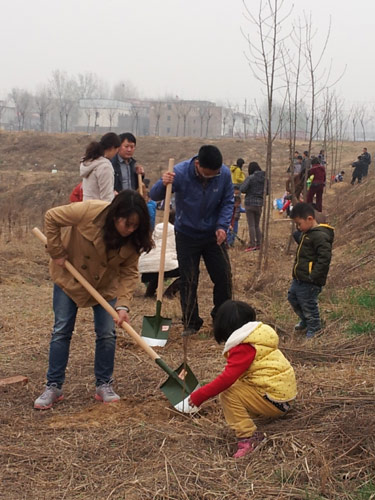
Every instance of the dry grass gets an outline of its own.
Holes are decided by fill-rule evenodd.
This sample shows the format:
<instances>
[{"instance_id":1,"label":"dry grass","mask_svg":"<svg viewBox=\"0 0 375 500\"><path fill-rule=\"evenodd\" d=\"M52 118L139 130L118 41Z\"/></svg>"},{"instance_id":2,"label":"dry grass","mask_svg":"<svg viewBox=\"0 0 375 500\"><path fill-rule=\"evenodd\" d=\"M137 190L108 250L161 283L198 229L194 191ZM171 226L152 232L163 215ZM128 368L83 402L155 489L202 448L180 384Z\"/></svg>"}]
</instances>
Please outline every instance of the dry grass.
<instances>
[{"instance_id":1,"label":"dry grass","mask_svg":"<svg viewBox=\"0 0 375 500\"><path fill-rule=\"evenodd\" d=\"M375 279L373 262L374 234L371 224L375 206L374 184L372 180L353 189L346 182L329 190L326 197L330 220L336 227L336 243L329 279L321 300L321 307L326 326L321 335L308 342L292 331L295 318L286 302L293 255L285 255L290 223L273 223L269 268L252 289L256 272L256 255L245 254L239 245L231 253L235 297L255 304L260 319L275 326L280 334L282 348L296 369L299 393L292 411L279 421L259 421L259 428L267 433L267 440L252 456L236 461L231 458L235 444L234 436L225 424L220 406L216 400L205 403L198 415L192 417L175 412L158 388L165 378L164 374L124 333L119 332L115 374L117 389L122 398L118 404L102 405L93 401L93 365L94 345L91 310L79 311L64 391L65 400L49 412L36 412L32 407L33 400L41 391L47 365L49 337L52 323L51 290L46 258L40 245L29 233L30 217L21 212L8 228L6 219L1 226L0 249L1 350L0 355L0 377L21 374L29 377L28 387L3 389L0 396L1 498L15 500L45 499L162 500L347 499L354 500L371 499L375 493L375 421L373 416L375 391L375 337L373 333L348 336L348 324L364 317L375 324L375 311L357 298L373 296ZM210 329L211 288L206 271L202 268L199 295L205 325L199 335L188 340L187 353L189 365L202 383L211 380L223 367L222 351L213 341ZM173 319L171 337L161 354L170 367L177 367L183 357L179 303L174 299L163 301L163 315ZM132 324L139 332L144 314L155 314L155 301L143 298L143 284L138 285L132 310ZM177 140L164 150L160 165L168 155L190 156L185 147L196 146L193 142ZM230 148L244 148L232 157L261 154L261 144L232 142ZM284 157L280 146L280 172L275 184L282 190ZM159 154L158 140L150 138L149 153ZM77 149L81 149L87 137L75 139ZM40 205L52 201L41 194ZM49 185L50 177L39 182ZM58 142L51 151L62 145Z\"/></svg>"}]
</instances>

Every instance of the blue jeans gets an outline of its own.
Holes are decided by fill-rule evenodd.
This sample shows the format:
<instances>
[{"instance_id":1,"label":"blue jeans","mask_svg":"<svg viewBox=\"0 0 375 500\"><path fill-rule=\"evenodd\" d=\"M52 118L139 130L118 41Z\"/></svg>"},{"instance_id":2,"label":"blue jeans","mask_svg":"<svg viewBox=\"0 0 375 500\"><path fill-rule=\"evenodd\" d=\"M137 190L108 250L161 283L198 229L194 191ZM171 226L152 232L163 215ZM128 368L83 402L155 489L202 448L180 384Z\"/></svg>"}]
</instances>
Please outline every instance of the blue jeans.
<instances>
[{"instance_id":1,"label":"blue jeans","mask_svg":"<svg viewBox=\"0 0 375 500\"><path fill-rule=\"evenodd\" d=\"M298 315L303 325L307 326L307 334L313 334L321 329L321 325L318 304L318 295L321 293L322 287L314 284L293 279L291 286L288 292L288 299L294 311Z\"/></svg>"},{"instance_id":2,"label":"blue jeans","mask_svg":"<svg viewBox=\"0 0 375 500\"><path fill-rule=\"evenodd\" d=\"M74 301L68 297L62 289L54 284L53 297L53 306L55 317L55 321L50 343L49 360L49 366L47 374L47 385L55 383L60 389L65 379L65 372L68 361L70 344L75 324L76 316L78 308ZM110 314L105 311L98 303L93 308L96 337L96 342L94 372L97 386L110 381L113 373L116 341L114 322ZM116 304L116 298L108 302L113 306Z\"/></svg>"}]
</instances>

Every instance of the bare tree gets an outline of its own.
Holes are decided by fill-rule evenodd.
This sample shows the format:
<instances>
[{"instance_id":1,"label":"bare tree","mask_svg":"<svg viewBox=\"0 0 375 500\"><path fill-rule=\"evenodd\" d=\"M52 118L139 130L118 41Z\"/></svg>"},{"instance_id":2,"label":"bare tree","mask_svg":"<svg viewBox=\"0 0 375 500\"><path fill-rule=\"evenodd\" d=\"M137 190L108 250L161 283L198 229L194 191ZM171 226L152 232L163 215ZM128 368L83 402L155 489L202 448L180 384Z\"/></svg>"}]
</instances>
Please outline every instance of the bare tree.
<instances>
[{"instance_id":1,"label":"bare tree","mask_svg":"<svg viewBox=\"0 0 375 500\"><path fill-rule=\"evenodd\" d=\"M227 114L231 128L231 136L234 137L235 124L237 120L238 115L238 111L237 106L232 106L228 101L227 110Z\"/></svg>"},{"instance_id":2,"label":"bare tree","mask_svg":"<svg viewBox=\"0 0 375 500\"><path fill-rule=\"evenodd\" d=\"M177 117L176 132L175 134L177 138L179 135L179 131L180 123L182 116L182 101L177 100L177 101L174 102L174 106Z\"/></svg>"},{"instance_id":3,"label":"bare tree","mask_svg":"<svg viewBox=\"0 0 375 500\"><path fill-rule=\"evenodd\" d=\"M3 114L6 109L7 105L7 101L5 100L0 100L0 128L1 130L2 116Z\"/></svg>"},{"instance_id":4,"label":"bare tree","mask_svg":"<svg viewBox=\"0 0 375 500\"><path fill-rule=\"evenodd\" d=\"M135 135L138 135L139 120L140 110L139 106L138 106L134 104L131 106L132 126L132 130L134 131Z\"/></svg>"},{"instance_id":5,"label":"bare tree","mask_svg":"<svg viewBox=\"0 0 375 500\"><path fill-rule=\"evenodd\" d=\"M206 132L205 137L208 137L209 135L209 124L211 119L213 115L213 110L212 106L208 105L206 108Z\"/></svg>"},{"instance_id":6,"label":"bare tree","mask_svg":"<svg viewBox=\"0 0 375 500\"><path fill-rule=\"evenodd\" d=\"M366 141L366 134L365 125L367 114L367 109L365 105L361 105L358 111L358 119L361 125L362 131L362 140L365 141Z\"/></svg>"},{"instance_id":7,"label":"bare tree","mask_svg":"<svg viewBox=\"0 0 375 500\"><path fill-rule=\"evenodd\" d=\"M243 0L246 11L246 17L256 29L257 37L255 37L253 31L251 35L246 35L249 51L248 62L255 78L264 85L267 98L267 115L264 119L260 117L265 134L266 146L266 177L269 183L265 182L264 200L264 212L262 225L263 235L263 242L259 256L258 268L263 269L267 266L268 258L268 244L269 224L271 212L271 197L267 195L267 183L269 191L271 189L272 175L272 145L276 136L272 128L273 116L274 93L277 88L277 80L281 75L280 63L282 42L281 31L283 23L290 16L291 8L286 14L282 13L284 0L260 0L257 15L253 14Z\"/></svg>"},{"instance_id":8,"label":"bare tree","mask_svg":"<svg viewBox=\"0 0 375 500\"><path fill-rule=\"evenodd\" d=\"M200 137L203 137L203 127L204 119L206 115L206 107L202 105L201 104L198 108L198 111L200 119Z\"/></svg>"},{"instance_id":9,"label":"bare tree","mask_svg":"<svg viewBox=\"0 0 375 500\"><path fill-rule=\"evenodd\" d=\"M155 122L155 127L154 134L155 136L159 136L160 134L160 120L162 115L163 107L163 103L160 101L156 102L152 105L152 108L155 114L156 121Z\"/></svg>"},{"instance_id":10,"label":"bare tree","mask_svg":"<svg viewBox=\"0 0 375 500\"><path fill-rule=\"evenodd\" d=\"M60 132L68 132L68 123L69 117L72 111L78 104L78 89L77 82L73 79L69 78L67 74L56 69L52 74L50 85L51 91L56 101L60 120Z\"/></svg>"},{"instance_id":11,"label":"bare tree","mask_svg":"<svg viewBox=\"0 0 375 500\"><path fill-rule=\"evenodd\" d=\"M53 105L52 96L51 90L48 87L44 86L38 89L35 95L35 105L39 115L40 131L45 131L46 127L46 122L48 114L51 110Z\"/></svg>"},{"instance_id":12,"label":"bare tree","mask_svg":"<svg viewBox=\"0 0 375 500\"><path fill-rule=\"evenodd\" d=\"M226 107L222 107L222 135L225 136L226 134L226 125L228 121L228 110Z\"/></svg>"},{"instance_id":13,"label":"bare tree","mask_svg":"<svg viewBox=\"0 0 375 500\"><path fill-rule=\"evenodd\" d=\"M122 80L114 85L112 92L112 98L116 100L125 101L128 99L133 99L138 97L138 92L136 88L132 82L128 80Z\"/></svg>"},{"instance_id":14,"label":"bare tree","mask_svg":"<svg viewBox=\"0 0 375 500\"><path fill-rule=\"evenodd\" d=\"M31 94L27 91L23 89L13 88L9 96L13 101L15 105L15 109L18 125L18 130L24 130L26 117L30 110L32 105L32 98Z\"/></svg>"},{"instance_id":15,"label":"bare tree","mask_svg":"<svg viewBox=\"0 0 375 500\"><path fill-rule=\"evenodd\" d=\"M325 38L323 38L323 44L321 49L316 58L313 48L313 41L317 32L312 30L313 23L312 25L311 13L309 18L305 17L305 57L310 80L311 109L310 116L310 124L309 143L308 150L311 151L312 143L314 136L314 128L316 104L319 94L328 87L328 83L330 76L330 71L324 72L319 76L318 73L323 57L326 51L330 35L331 27L331 18L330 20L328 29ZM319 132L317 127L316 134Z\"/></svg>"},{"instance_id":16,"label":"bare tree","mask_svg":"<svg viewBox=\"0 0 375 500\"><path fill-rule=\"evenodd\" d=\"M115 108L109 108L107 112L108 113L109 123L109 130L111 131L112 129L114 120L118 112L119 111Z\"/></svg>"},{"instance_id":17,"label":"bare tree","mask_svg":"<svg viewBox=\"0 0 375 500\"><path fill-rule=\"evenodd\" d=\"M180 109L183 122L183 136L185 137L186 135L187 119L192 109L192 105L188 102L184 101L181 101L181 104Z\"/></svg>"},{"instance_id":18,"label":"bare tree","mask_svg":"<svg viewBox=\"0 0 375 500\"><path fill-rule=\"evenodd\" d=\"M89 99L97 96L98 92L98 76L91 72L87 72L85 73L79 73L77 76L77 94L80 99Z\"/></svg>"}]
</instances>

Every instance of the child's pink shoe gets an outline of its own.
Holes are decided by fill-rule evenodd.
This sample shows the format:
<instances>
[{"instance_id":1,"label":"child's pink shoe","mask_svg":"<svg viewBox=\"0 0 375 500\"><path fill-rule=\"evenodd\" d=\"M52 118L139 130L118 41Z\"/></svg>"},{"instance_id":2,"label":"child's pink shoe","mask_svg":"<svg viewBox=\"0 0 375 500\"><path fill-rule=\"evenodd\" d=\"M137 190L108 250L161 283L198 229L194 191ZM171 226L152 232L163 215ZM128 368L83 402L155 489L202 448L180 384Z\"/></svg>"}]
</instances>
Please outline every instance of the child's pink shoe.
<instances>
[{"instance_id":1,"label":"child's pink shoe","mask_svg":"<svg viewBox=\"0 0 375 500\"><path fill-rule=\"evenodd\" d=\"M233 458L240 458L254 451L257 446L265 439L265 435L261 432L256 432L249 438L242 439L238 441L238 448L236 452L233 456Z\"/></svg>"}]
</instances>

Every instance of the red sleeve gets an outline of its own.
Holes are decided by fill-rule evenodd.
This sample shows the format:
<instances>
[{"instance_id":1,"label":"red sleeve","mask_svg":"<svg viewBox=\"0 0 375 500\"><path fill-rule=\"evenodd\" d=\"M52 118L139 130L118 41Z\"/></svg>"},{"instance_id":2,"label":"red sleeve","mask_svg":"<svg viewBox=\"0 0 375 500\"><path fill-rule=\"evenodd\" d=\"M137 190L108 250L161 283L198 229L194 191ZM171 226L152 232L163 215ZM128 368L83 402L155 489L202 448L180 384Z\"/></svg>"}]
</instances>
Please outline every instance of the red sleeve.
<instances>
[{"instance_id":1,"label":"red sleeve","mask_svg":"<svg viewBox=\"0 0 375 500\"><path fill-rule=\"evenodd\" d=\"M256 351L252 345L248 344L241 344L229 350L229 354L227 359L227 363L222 373L211 382L193 392L190 396L191 400L195 406L199 406L206 400L219 394L228 388L248 369L255 357Z\"/></svg>"}]
</instances>

